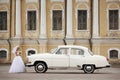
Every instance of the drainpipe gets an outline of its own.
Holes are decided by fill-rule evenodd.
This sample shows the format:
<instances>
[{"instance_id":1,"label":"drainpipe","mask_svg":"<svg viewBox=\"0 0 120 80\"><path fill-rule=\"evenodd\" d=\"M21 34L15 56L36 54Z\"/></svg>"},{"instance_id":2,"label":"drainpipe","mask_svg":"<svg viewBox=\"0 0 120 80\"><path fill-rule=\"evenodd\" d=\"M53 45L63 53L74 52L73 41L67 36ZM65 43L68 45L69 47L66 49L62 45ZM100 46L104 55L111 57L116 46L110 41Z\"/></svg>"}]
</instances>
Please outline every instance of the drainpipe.
<instances>
[{"instance_id":1,"label":"drainpipe","mask_svg":"<svg viewBox=\"0 0 120 80\"><path fill-rule=\"evenodd\" d=\"M91 31L90 35L91 35L89 40L90 48L91 52L92 50L92 39L93 27L93 8L92 10L93 6L93 0L91 0L90 5L90 10L91 12L90 17L91 15L90 24L91 22L90 27L91 27L90 30Z\"/></svg>"},{"instance_id":2,"label":"drainpipe","mask_svg":"<svg viewBox=\"0 0 120 80\"><path fill-rule=\"evenodd\" d=\"M12 36L11 37L12 32L11 34L12 30L12 0L10 0L10 30L9 35L9 39L7 40L9 44L9 54L10 52L9 56L10 56L9 60L11 60L11 46L10 39Z\"/></svg>"},{"instance_id":3,"label":"drainpipe","mask_svg":"<svg viewBox=\"0 0 120 80\"><path fill-rule=\"evenodd\" d=\"M64 32L65 30L65 35L63 41L65 46L66 45L67 45L65 38L66 39L67 26L66 21L67 23L66 19L67 21L67 14L66 16L67 10L67 0L65 0L65 28Z\"/></svg>"},{"instance_id":4,"label":"drainpipe","mask_svg":"<svg viewBox=\"0 0 120 80\"><path fill-rule=\"evenodd\" d=\"M11 32L12 28L11 30L12 26L11 28L12 24L12 0L10 0L10 29L9 38L11 38L11 33L12 31Z\"/></svg>"}]
</instances>

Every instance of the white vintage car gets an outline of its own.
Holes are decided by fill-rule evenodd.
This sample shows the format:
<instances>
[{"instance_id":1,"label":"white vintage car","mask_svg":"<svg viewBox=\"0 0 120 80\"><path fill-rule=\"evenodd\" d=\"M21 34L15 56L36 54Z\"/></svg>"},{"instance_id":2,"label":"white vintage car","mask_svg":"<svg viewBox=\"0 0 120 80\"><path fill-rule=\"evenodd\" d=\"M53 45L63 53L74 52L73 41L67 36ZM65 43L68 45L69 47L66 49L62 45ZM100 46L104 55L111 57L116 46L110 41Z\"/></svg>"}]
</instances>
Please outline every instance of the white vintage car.
<instances>
[{"instance_id":1,"label":"white vintage car","mask_svg":"<svg viewBox=\"0 0 120 80\"><path fill-rule=\"evenodd\" d=\"M53 69L51 70L58 69L75 69L82 70L86 73L93 73L95 69L99 69L103 68L110 67L110 65L107 60L108 59L103 56L97 55L93 55L93 54L88 48L80 46L75 46L66 45L61 46L56 47L58 48L52 49L50 53L45 53L32 55L27 57L28 59L28 63L25 65L29 67L32 66L36 67L35 68L35 71L38 73L43 73L47 71L47 69Z\"/></svg>"}]
</instances>

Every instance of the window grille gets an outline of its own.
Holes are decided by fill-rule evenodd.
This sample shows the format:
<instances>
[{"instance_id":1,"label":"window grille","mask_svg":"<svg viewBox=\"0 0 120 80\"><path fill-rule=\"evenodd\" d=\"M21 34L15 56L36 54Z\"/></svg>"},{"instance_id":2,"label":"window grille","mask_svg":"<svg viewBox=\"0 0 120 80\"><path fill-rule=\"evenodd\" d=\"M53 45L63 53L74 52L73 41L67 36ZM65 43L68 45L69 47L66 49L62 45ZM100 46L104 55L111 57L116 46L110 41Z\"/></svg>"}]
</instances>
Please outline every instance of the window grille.
<instances>
[{"instance_id":1,"label":"window grille","mask_svg":"<svg viewBox=\"0 0 120 80\"><path fill-rule=\"evenodd\" d=\"M0 11L0 30L7 30L7 12L6 11L2 11L1 13Z\"/></svg>"},{"instance_id":2,"label":"window grille","mask_svg":"<svg viewBox=\"0 0 120 80\"><path fill-rule=\"evenodd\" d=\"M62 10L54 10L53 13L53 30L62 30Z\"/></svg>"},{"instance_id":3,"label":"window grille","mask_svg":"<svg viewBox=\"0 0 120 80\"><path fill-rule=\"evenodd\" d=\"M118 10L109 10L109 30L118 30Z\"/></svg>"},{"instance_id":4,"label":"window grille","mask_svg":"<svg viewBox=\"0 0 120 80\"><path fill-rule=\"evenodd\" d=\"M0 59L6 59L7 57L7 51L3 50L1 50L0 53Z\"/></svg>"},{"instance_id":5,"label":"window grille","mask_svg":"<svg viewBox=\"0 0 120 80\"><path fill-rule=\"evenodd\" d=\"M78 10L78 28L76 29L81 30L87 30L87 10Z\"/></svg>"},{"instance_id":6,"label":"window grille","mask_svg":"<svg viewBox=\"0 0 120 80\"><path fill-rule=\"evenodd\" d=\"M111 50L110 53L110 58L113 59L118 59L118 51L116 50Z\"/></svg>"},{"instance_id":7,"label":"window grille","mask_svg":"<svg viewBox=\"0 0 120 80\"><path fill-rule=\"evenodd\" d=\"M29 11L27 12L28 18L27 17L28 20L28 30L36 30L36 11Z\"/></svg>"}]
</instances>

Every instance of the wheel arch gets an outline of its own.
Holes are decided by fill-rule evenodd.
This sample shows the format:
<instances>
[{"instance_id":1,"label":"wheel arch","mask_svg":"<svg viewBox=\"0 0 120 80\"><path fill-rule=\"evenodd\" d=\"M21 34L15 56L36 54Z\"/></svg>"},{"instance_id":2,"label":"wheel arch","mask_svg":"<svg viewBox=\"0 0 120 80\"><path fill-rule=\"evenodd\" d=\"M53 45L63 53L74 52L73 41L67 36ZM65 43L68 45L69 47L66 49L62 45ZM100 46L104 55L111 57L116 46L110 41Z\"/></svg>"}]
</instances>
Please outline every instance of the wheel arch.
<instances>
[{"instance_id":1,"label":"wheel arch","mask_svg":"<svg viewBox=\"0 0 120 80\"><path fill-rule=\"evenodd\" d=\"M82 70L83 70L85 65L93 65L95 69L96 69L96 68L95 64L83 64L82 66Z\"/></svg>"},{"instance_id":2,"label":"wheel arch","mask_svg":"<svg viewBox=\"0 0 120 80\"><path fill-rule=\"evenodd\" d=\"M46 62L44 61L35 61L34 63L34 67L37 63L44 63L48 69L48 66Z\"/></svg>"}]
</instances>

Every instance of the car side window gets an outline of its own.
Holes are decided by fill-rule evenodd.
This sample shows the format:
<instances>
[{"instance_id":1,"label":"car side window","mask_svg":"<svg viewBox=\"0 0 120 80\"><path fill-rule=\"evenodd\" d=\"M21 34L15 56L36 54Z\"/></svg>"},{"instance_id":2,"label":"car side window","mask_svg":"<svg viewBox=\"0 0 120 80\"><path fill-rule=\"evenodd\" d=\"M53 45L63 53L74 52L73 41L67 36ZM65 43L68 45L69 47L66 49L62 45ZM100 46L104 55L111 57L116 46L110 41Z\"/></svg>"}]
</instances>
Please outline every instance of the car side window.
<instances>
[{"instance_id":1,"label":"car side window","mask_svg":"<svg viewBox=\"0 0 120 80\"><path fill-rule=\"evenodd\" d=\"M71 51L71 55L84 55L84 50L76 48L72 48Z\"/></svg>"},{"instance_id":2,"label":"car side window","mask_svg":"<svg viewBox=\"0 0 120 80\"><path fill-rule=\"evenodd\" d=\"M61 48L55 53L60 55L64 54L68 54L68 48Z\"/></svg>"}]
</instances>

